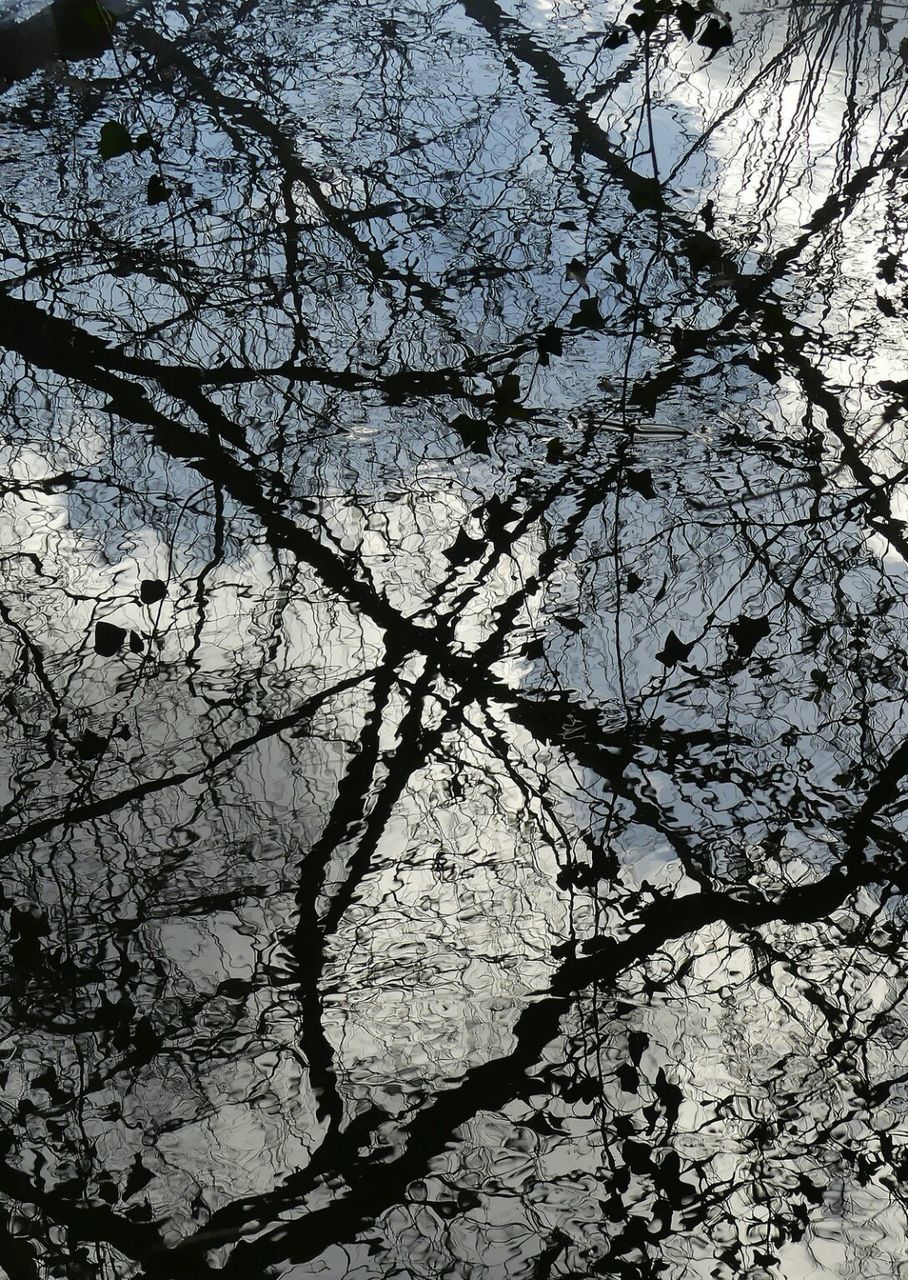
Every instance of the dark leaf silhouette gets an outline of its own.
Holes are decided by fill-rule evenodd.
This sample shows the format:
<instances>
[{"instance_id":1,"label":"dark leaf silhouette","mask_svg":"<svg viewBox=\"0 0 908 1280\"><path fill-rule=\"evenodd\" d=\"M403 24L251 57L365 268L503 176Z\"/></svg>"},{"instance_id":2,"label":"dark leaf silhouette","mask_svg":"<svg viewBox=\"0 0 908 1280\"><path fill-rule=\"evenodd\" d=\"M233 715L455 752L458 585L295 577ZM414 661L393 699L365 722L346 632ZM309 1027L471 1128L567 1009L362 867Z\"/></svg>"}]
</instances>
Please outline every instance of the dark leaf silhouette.
<instances>
[{"instance_id":1,"label":"dark leaf silhouette","mask_svg":"<svg viewBox=\"0 0 908 1280\"><path fill-rule=\"evenodd\" d=\"M628 470L625 474L626 482L631 489L646 499L653 499L657 496L653 484L651 469L641 469L639 470Z\"/></svg>"},{"instance_id":2,"label":"dark leaf silhouette","mask_svg":"<svg viewBox=\"0 0 908 1280\"><path fill-rule=\"evenodd\" d=\"M132 151L133 147L133 140L127 127L119 121L108 121L101 127L98 145L98 149L102 159L114 158Z\"/></svg>"},{"instance_id":3,"label":"dark leaf silhouette","mask_svg":"<svg viewBox=\"0 0 908 1280\"><path fill-rule=\"evenodd\" d=\"M513 407L519 400L521 396L521 387L520 376L515 373L508 373L501 377L495 389L495 400L502 406Z\"/></svg>"},{"instance_id":4,"label":"dark leaf silhouette","mask_svg":"<svg viewBox=\"0 0 908 1280\"><path fill-rule=\"evenodd\" d=\"M692 266L698 271L706 271L713 272L725 264L726 258L722 248L708 232L695 230L683 240L683 249Z\"/></svg>"},{"instance_id":5,"label":"dark leaf silhouette","mask_svg":"<svg viewBox=\"0 0 908 1280\"><path fill-rule=\"evenodd\" d=\"M620 1086L625 1092L634 1093L638 1092L640 1081L639 1074L630 1063L624 1063L619 1069L618 1074L618 1078Z\"/></svg>"},{"instance_id":6,"label":"dark leaf silhouette","mask_svg":"<svg viewBox=\"0 0 908 1280\"><path fill-rule=\"evenodd\" d=\"M882 380L879 385L881 389L892 392L904 399L908 399L908 379L904 379L899 381L889 380Z\"/></svg>"},{"instance_id":7,"label":"dark leaf silhouette","mask_svg":"<svg viewBox=\"0 0 908 1280\"><path fill-rule=\"evenodd\" d=\"M698 44L708 49L712 58L719 50L731 46L734 41L730 24L715 17L711 17L707 22L703 31L699 37Z\"/></svg>"},{"instance_id":8,"label":"dark leaf silhouette","mask_svg":"<svg viewBox=\"0 0 908 1280\"><path fill-rule=\"evenodd\" d=\"M696 1200L698 1193L697 1188L681 1177L681 1161L677 1152L671 1149L663 1156L654 1173L654 1182L673 1209L680 1210L689 1206Z\"/></svg>"},{"instance_id":9,"label":"dark leaf silhouette","mask_svg":"<svg viewBox=\"0 0 908 1280\"><path fill-rule=\"evenodd\" d=\"M164 581L156 579L145 579L140 582L139 592L141 602L145 605L151 605L156 603L165 598L167 594L167 586Z\"/></svg>"},{"instance_id":10,"label":"dark leaf silhouette","mask_svg":"<svg viewBox=\"0 0 908 1280\"><path fill-rule=\"evenodd\" d=\"M643 1054L650 1045L650 1039L646 1032L634 1029L628 1033L628 1050L631 1060L635 1067L640 1067Z\"/></svg>"},{"instance_id":11,"label":"dark leaf silhouette","mask_svg":"<svg viewBox=\"0 0 908 1280\"><path fill-rule=\"evenodd\" d=\"M659 661L669 668L674 666L678 663L687 660L694 646L694 642L686 643L682 642L673 630L670 630L663 645L663 649L656 654Z\"/></svg>"},{"instance_id":12,"label":"dark leaf silhouette","mask_svg":"<svg viewBox=\"0 0 908 1280\"><path fill-rule=\"evenodd\" d=\"M496 421L501 424L510 422L527 420L533 416L531 411L522 401L523 394L519 374L508 373L501 376L495 387L490 407Z\"/></svg>"},{"instance_id":13,"label":"dark leaf silhouette","mask_svg":"<svg viewBox=\"0 0 908 1280\"><path fill-rule=\"evenodd\" d=\"M483 422L461 413L451 421L451 426L455 430L465 446L475 453L489 454L489 426Z\"/></svg>"},{"instance_id":14,"label":"dark leaf silhouette","mask_svg":"<svg viewBox=\"0 0 908 1280\"><path fill-rule=\"evenodd\" d=\"M591 297L582 300L570 322L570 328L575 329L579 328L597 331L602 330L606 327L606 323L600 311L598 299Z\"/></svg>"},{"instance_id":15,"label":"dark leaf silhouette","mask_svg":"<svg viewBox=\"0 0 908 1280\"><path fill-rule=\"evenodd\" d=\"M14 966L26 972L38 972L44 964L44 945L42 940L48 938L49 928L47 917L39 909L30 907L23 909L13 905L10 910L9 919L10 955Z\"/></svg>"},{"instance_id":16,"label":"dark leaf silhouette","mask_svg":"<svg viewBox=\"0 0 908 1280\"><path fill-rule=\"evenodd\" d=\"M665 198L658 182L654 179L636 175L628 182L629 195L634 208L639 212L651 210L659 210L665 207Z\"/></svg>"},{"instance_id":17,"label":"dark leaf silhouette","mask_svg":"<svg viewBox=\"0 0 908 1280\"><path fill-rule=\"evenodd\" d=\"M146 1167L143 1162L140 1153L134 1157L123 1192L123 1199L127 1200L136 1195L147 1186L154 1176Z\"/></svg>"},{"instance_id":18,"label":"dark leaf silhouette","mask_svg":"<svg viewBox=\"0 0 908 1280\"><path fill-rule=\"evenodd\" d=\"M699 14L696 8L685 0L675 6L675 13L680 29L688 40L693 40L699 18Z\"/></svg>"},{"instance_id":19,"label":"dark leaf silhouette","mask_svg":"<svg viewBox=\"0 0 908 1280\"><path fill-rule=\"evenodd\" d=\"M737 358L740 363L744 364L772 385L778 384L782 376L781 370L778 363L769 352L760 352L756 355L745 354Z\"/></svg>"},{"instance_id":20,"label":"dark leaf silhouette","mask_svg":"<svg viewBox=\"0 0 908 1280\"><path fill-rule=\"evenodd\" d=\"M767 616L761 615L753 618L742 614L738 620L729 625L729 633L741 657L746 658L752 654L759 642L770 634L770 626Z\"/></svg>"},{"instance_id":21,"label":"dark leaf silhouette","mask_svg":"<svg viewBox=\"0 0 908 1280\"><path fill-rule=\"evenodd\" d=\"M892 284L896 282L899 260L895 254L886 254L880 260L878 266L878 276L887 283Z\"/></svg>"},{"instance_id":22,"label":"dark leaf silhouette","mask_svg":"<svg viewBox=\"0 0 908 1280\"><path fill-rule=\"evenodd\" d=\"M653 414L665 393L674 386L677 380L677 376L673 371L667 370L640 381L635 384L630 398L632 403L638 406L647 414Z\"/></svg>"},{"instance_id":23,"label":"dark leaf silhouette","mask_svg":"<svg viewBox=\"0 0 908 1280\"><path fill-rule=\"evenodd\" d=\"M462 528L458 533L453 544L445 550L444 555L453 566L461 566L472 562L477 559L487 545L482 538L474 538L467 534Z\"/></svg>"},{"instance_id":24,"label":"dark leaf silhouette","mask_svg":"<svg viewBox=\"0 0 908 1280\"><path fill-rule=\"evenodd\" d=\"M94 646L96 653L104 657L111 657L118 653L126 638L127 633L124 628L105 622L99 622L95 624L94 637Z\"/></svg>"},{"instance_id":25,"label":"dark leaf silhouette","mask_svg":"<svg viewBox=\"0 0 908 1280\"><path fill-rule=\"evenodd\" d=\"M147 201L149 205L154 205L168 201L172 193L172 189L163 180L159 175L153 175L149 180L147 187Z\"/></svg>"},{"instance_id":26,"label":"dark leaf silhouette","mask_svg":"<svg viewBox=\"0 0 908 1280\"><path fill-rule=\"evenodd\" d=\"M633 10L627 15L626 22L639 37L651 35L657 30L660 24L670 11L670 5L669 0L636 0Z\"/></svg>"},{"instance_id":27,"label":"dark leaf silhouette","mask_svg":"<svg viewBox=\"0 0 908 1280\"><path fill-rule=\"evenodd\" d=\"M109 742L106 738L88 729L77 742L77 750L80 757L85 760L100 757L106 749Z\"/></svg>"},{"instance_id":28,"label":"dark leaf silhouette","mask_svg":"<svg viewBox=\"0 0 908 1280\"><path fill-rule=\"evenodd\" d=\"M674 1124L678 1117L680 1107L684 1098L682 1090L667 1078L664 1069L660 1067L657 1072L653 1087L657 1098L670 1124Z\"/></svg>"},{"instance_id":29,"label":"dark leaf silhouette","mask_svg":"<svg viewBox=\"0 0 908 1280\"><path fill-rule=\"evenodd\" d=\"M546 327L539 335L537 339L537 348L539 352L539 361L541 365L546 366L552 356L559 357L563 355L563 340L561 331L557 325L553 324Z\"/></svg>"},{"instance_id":30,"label":"dark leaf silhouette","mask_svg":"<svg viewBox=\"0 0 908 1280\"><path fill-rule=\"evenodd\" d=\"M577 284L582 288L589 292L589 287L587 275L587 269L583 263L574 257L567 265L565 272L565 281Z\"/></svg>"}]
</instances>

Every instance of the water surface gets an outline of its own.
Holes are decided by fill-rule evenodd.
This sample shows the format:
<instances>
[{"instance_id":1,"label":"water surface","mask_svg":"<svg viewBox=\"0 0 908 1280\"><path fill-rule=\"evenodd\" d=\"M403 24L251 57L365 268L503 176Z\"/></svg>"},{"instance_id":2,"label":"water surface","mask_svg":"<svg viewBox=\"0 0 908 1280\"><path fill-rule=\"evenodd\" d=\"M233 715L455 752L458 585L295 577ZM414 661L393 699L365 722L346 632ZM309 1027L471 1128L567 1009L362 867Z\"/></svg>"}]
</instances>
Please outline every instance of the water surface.
<instances>
[{"instance_id":1,"label":"water surface","mask_svg":"<svg viewBox=\"0 0 908 1280\"><path fill-rule=\"evenodd\" d=\"M16 2L0 14L0 798L4 821L0 883L0 1269L9 1280L131 1280L136 1277L314 1280L843 1280L908 1276L908 915L908 580L906 271L908 26L902 6L865 0L733 4L540 0L161 0L116 10Z\"/></svg>"}]
</instances>

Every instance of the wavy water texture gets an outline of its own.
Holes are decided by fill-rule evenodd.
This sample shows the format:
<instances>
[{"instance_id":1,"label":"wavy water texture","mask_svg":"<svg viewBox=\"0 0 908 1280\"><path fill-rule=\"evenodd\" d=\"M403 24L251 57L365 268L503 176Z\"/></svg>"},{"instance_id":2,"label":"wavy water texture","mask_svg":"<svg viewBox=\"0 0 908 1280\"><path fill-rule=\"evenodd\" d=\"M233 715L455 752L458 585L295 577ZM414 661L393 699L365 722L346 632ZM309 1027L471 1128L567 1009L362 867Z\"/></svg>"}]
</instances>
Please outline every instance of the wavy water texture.
<instances>
[{"instance_id":1,"label":"wavy water texture","mask_svg":"<svg viewBox=\"0 0 908 1280\"><path fill-rule=\"evenodd\" d=\"M908 712L908 359L906 307L908 25L902 7L873 0L736 0L728 13L700 0L402 0L151 0L137 5L28 0L0 10L0 849L0 1273L8 1280L595 1280L847 1280L908 1277Z\"/></svg>"}]
</instances>

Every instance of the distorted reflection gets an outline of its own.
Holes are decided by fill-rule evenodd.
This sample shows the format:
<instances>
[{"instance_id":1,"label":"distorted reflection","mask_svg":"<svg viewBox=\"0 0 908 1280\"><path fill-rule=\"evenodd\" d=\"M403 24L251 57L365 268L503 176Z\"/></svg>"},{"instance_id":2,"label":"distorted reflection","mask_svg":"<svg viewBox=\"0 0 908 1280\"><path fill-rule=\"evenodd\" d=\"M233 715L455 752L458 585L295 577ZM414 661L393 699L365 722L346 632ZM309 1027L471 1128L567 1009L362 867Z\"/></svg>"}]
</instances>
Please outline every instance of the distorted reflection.
<instances>
[{"instance_id":1,"label":"distorted reflection","mask_svg":"<svg viewBox=\"0 0 908 1280\"><path fill-rule=\"evenodd\" d=\"M906 209L908 26L902 6L867 0L579 2L575 0L244 0L0 1L0 503L3 874L0 878L0 1271L10 1280L130 1280L134 1277L359 1280L803 1280L908 1277L908 913Z\"/></svg>"}]
</instances>

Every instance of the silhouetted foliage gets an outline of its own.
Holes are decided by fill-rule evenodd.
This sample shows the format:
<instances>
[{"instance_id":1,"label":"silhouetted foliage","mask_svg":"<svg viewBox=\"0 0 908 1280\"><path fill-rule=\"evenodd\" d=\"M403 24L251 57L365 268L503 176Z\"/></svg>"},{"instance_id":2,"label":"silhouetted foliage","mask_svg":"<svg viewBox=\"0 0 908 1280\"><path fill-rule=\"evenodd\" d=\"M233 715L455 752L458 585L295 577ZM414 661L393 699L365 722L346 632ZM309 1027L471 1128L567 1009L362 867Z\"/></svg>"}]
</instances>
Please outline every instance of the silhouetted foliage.
<instances>
[{"instance_id":1,"label":"silhouetted foliage","mask_svg":"<svg viewBox=\"0 0 908 1280\"><path fill-rule=\"evenodd\" d=\"M0 1271L10 1280L355 1277L359 1280L562 1280L904 1276L908 1268L905 984L908 811L905 274L906 23L898 7L845 2L722 8L708 0L644 0L608 8L471 0L392 7L368 0L298 6L168 0L132 7L14 1L0 24L0 302L2 746Z\"/></svg>"}]
</instances>

